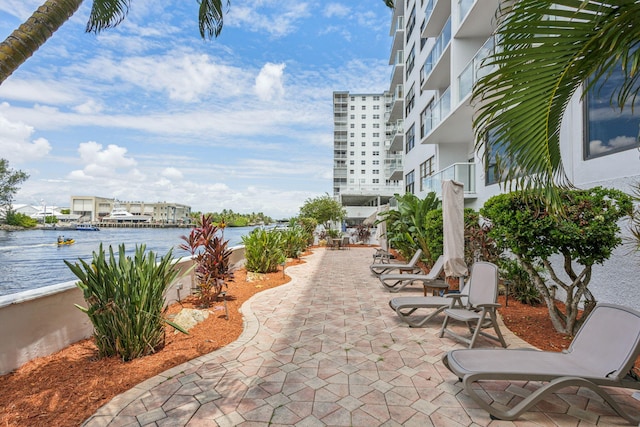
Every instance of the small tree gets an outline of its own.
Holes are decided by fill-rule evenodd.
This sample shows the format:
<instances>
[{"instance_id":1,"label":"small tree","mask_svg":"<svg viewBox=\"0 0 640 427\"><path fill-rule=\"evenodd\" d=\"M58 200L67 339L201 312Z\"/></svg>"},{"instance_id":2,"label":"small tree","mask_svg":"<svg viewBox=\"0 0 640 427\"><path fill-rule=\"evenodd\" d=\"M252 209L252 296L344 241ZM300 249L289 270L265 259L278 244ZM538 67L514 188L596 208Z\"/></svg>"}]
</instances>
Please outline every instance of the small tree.
<instances>
[{"instance_id":1,"label":"small tree","mask_svg":"<svg viewBox=\"0 0 640 427\"><path fill-rule=\"evenodd\" d=\"M307 217L315 219L319 224L323 224L326 229L330 229L330 222L341 222L346 216L346 211L338 201L333 198L328 193L323 196L306 200L300 210L300 217Z\"/></svg>"},{"instance_id":2,"label":"small tree","mask_svg":"<svg viewBox=\"0 0 640 427\"><path fill-rule=\"evenodd\" d=\"M7 160L0 158L0 207L10 208L15 194L18 190L21 183L28 179L29 175L23 171L11 169Z\"/></svg>"},{"instance_id":3,"label":"small tree","mask_svg":"<svg viewBox=\"0 0 640 427\"><path fill-rule=\"evenodd\" d=\"M611 256L612 250L622 242L617 221L632 212L632 198L621 191L598 187L587 190L563 190L561 194L563 217L550 214L546 203L532 193L516 192L494 196L486 202L480 213L491 222L490 237L494 238L499 247L510 250L526 270L548 308L553 327L559 332L573 335L597 303L589 288L593 264L601 264ZM562 267L568 280L560 278L550 260L551 255L559 255L563 258ZM558 287L564 291L565 312L561 311L555 304ZM584 315L577 320L579 303L583 303ZM542 272L549 274L549 283L543 277ZM540 272L538 265L543 267ZM579 265L582 269L577 271Z\"/></svg>"},{"instance_id":4,"label":"small tree","mask_svg":"<svg viewBox=\"0 0 640 427\"><path fill-rule=\"evenodd\" d=\"M195 275L197 282L196 292L202 305L207 306L218 297L223 288L227 286L226 281L234 277L229 269L229 258L232 252L227 246L229 241L218 235L219 227L214 226L210 215L202 215L197 227L193 228L188 236L180 236L186 243L179 245L180 249L187 251L195 258Z\"/></svg>"}]
</instances>

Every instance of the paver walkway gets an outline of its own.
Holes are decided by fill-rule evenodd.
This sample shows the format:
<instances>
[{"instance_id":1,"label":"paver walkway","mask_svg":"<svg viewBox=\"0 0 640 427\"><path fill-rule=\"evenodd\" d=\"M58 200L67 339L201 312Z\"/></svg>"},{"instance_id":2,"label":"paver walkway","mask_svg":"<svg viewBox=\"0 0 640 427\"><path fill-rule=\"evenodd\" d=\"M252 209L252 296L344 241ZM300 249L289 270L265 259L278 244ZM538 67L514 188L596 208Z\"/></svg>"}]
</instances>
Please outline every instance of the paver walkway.
<instances>
[{"instance_id":1,"label":"paver walkway","mask_svg":"<svg viewBox=\"0 0 640 427\"><path fill-rule=\"evenodd\" d=\"M515 422L493 421L467 397L457 379L441 363L442 354L461 345L449 339L436 337L442 317L436 317L428 328L412 329L403 324L388 306L390 297L415 292L407 288L398 294L388 294L369 271L373 251L370 247L338 251L319 249L301 265L286 269L294 279L287 285L258 294L243 306L245 329L240 339L227 347L174 368L140 384L99 409L85 424L91 426L326 426L593 426L626 425L595 394L583 389L563 390ZM502 382L485 388L486 394L505 405L526 389L536 388L534 383ZM510 347L524 346L522 342L505 330ZM627 392L620 398L633 401ZM480 346L493 345L485 340Z\"/></svg>"}]
</instances>

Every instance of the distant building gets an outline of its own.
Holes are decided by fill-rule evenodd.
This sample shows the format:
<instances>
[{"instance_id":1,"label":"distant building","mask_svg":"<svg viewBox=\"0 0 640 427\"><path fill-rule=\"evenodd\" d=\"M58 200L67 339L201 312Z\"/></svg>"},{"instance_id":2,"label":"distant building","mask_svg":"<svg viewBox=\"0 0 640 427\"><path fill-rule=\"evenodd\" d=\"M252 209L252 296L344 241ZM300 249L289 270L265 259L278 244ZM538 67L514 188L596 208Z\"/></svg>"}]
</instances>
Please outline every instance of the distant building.
<instances>
[{"instance_id":1,"label":"distant building","mask_svg":"<svg viewBox=\"0 0 640 427\"><path fill-rule=\"evenodd\" d=\"M168 224L191 224L191 207L183 204L168 202L158 202L154 203L139 201L122 201L114 199L95 196L71 196L71 213L79 215L81 222L89 222L93 223L102 222L150 222Z\"/></svg>"},{"instance_id":2,"label":"distant building","mask_svg":"<svg viewBox=\"0 0 640 427\"><path fill-rule=\"evenodd\" d=\"M347 211L346 225L352 226L359 224L378 210L379 206L386 205L395 193L404 193L402 171L402 143L393 145L394 135L399 131L392 125L388 125L388 119L392 106L392 97L389 93L371 94L351 94L347 91L337 91L333 93L334 111L334 154L333 195Z\"/></svg>"}]
</instances>

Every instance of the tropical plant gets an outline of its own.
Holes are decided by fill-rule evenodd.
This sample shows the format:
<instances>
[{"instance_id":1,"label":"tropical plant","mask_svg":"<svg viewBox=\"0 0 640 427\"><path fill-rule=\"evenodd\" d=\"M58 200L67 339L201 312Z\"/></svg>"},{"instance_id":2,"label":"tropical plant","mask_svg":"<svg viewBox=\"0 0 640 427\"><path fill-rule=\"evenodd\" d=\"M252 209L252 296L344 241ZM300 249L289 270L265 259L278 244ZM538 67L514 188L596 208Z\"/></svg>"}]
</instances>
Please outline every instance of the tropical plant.
<instances>
[{"instance_id":1,"label":"tropical plant","mask_svg":"<svg viewBox=\"0 0 640 427\"><path fill-rule=\"evenodd\" d=\"M233 276L229 267L229 258L232 252L228 247L228 240L218 233L221 229L213 224L211 215L202 215L196 227L192 228L189 235L180 237L187 243L179 245L179 248L189 252L195 260L195 267L194 271L196 282L195 292L201 305L207 306L216 300L223 288L227 286L227 281L232 280Z\"/></svg>"},{"instance_id":2,"label":"tropical plant","mask_svg":"<svg viewBox=\"0 0 640 427\"><path fill-rule=\"evenodd\" d=\"M358 242L368 243L371 236L371 232L370 227L364 224L358 224L352 232L352 235L356 240Z\"/></svg>"},{"instance_id":3,"label":"tropical plant","mask_svg":"<svg viewBox=\"0 0 640 427\"><path fill-rule=\"evenodd\" d=\"M282 235L282 241L284 256L288 258L299 258L299 255L304 252L307 246L309 237L304 228L297 224L293 224L284 230L275 230L272 232L281 233Z\"/></svg>"},{"instance_id":4,"label":"tropical plant","mask_svg":"<svg viewBox=\"0 0 640 427\"><path fill-rule=\"evenodd\" d=\"M5 218L6 224L10 225L27 228L34 228L37 224L37 220L27 215L22 213L18 213L10 209L6 211Z\"/></svg>"},{"instance_id":5,"label":"tropical plant","mask_svg":"<svg viewBox=\"0 0 640 427\"><path fill-rule=\"evenodd\" d=\"M256 228L250 233L241 238L245 247L245 251L246 267L248 271L259 273L268 273L277 271L279 265L283 263L286 259L284 252L284 246L282 233L275 231L271 231L260 228Z\"/></svg>"},{"instance_id":6,"label":"tropical plant","mask_svg":"<svg viewBox=\"0 0 640 427\"><path fill-rule=\"evenodd\" d=\"M314 242L314 234L317 227L318 223L314 218L304 217L298 217L293 223L298 224L303 228L307 236L307 245L312 245Z\"/></svg>"},{"instance_id":7,"label":"tropical plant","mask_svg":"<svg viewBox=\"0 0 640 427\"><path fill-rule=\"evenodd\" d=\"M476 261L481 260L495 263L499 258L502 251L498 248L493 240L487 235L488 231L488 227L479 221L479 213L470 208L464 208L464 244L465 262L470 266ZM425 219L425 232L427 244L431 254L435 259L444 253L443 212L440 208L428 212Z\"/></svg>"},{"instance_id":8,"label":"tropical plant","mask_svg":"<svg viewBox=\"0 0 640 427\"><path fill-rule=\"evenodd\" d=\"M387 239L390 245L398 250L402 256L408 259L415 253L417 249L421 249L423 253L423 258L432 264L437 257L431 253L429 245L429 239L426 233L425 221L429 212L438 208L440 202L434 192L430 192L423 200L411 193L407 193L404 195L394 194L397 201L397 210L390 210L379 214L382 220L386 221L387 229Z\"/></svg>"},{"instance_id":9,"label":"tropical plant","mask_svg":"<svg viewBox=\"0 0 640 427\"><path fill-rule=\"evenodd\" d=\"M561 192L558 186L570 185L563 169L560 146L560 128L568 103L579 88L595 89L615 72L622 72L625 80L612 97L621 109L630 101L635 101L638 91L640 51L637 47L640 40L640 26L637 25L640 5L637 1L561 0L552 1L528 0L508 1L502 0L495 35L496 44L495 53L486 58L483 64L488 73L479 79L473 90L473 99L479 107L474 123L476 134L476 148L487 156L492 150L480 148L486 144L492 144L494 152L502 151L504 159L500 173L502 180L522 189L537 189L550 206L562 206ZM486 137L491 133L490 143Z\"/></svg>"},{"instance_id":10,"label":"tropical plant","mask_svg":"<svg viewBox=\"0 0 640 427\"><path fill-rule=\"evenodd\" d=\"M14 170L9 167L9 162L5 159L0 158L0 207L6 208L10 207L15 194L18 190L18 186L30 176L26 173L19 170ZM0 64L2 61L0 58Z\"/></svg>"},{"instance_id":11,"label":"tropical plant","mask_svg":"<svg viewBox=\"0 0 640 427\"><path fill-rule=\"evenodd\" d=\"M542 299L540 293L532 282L527 272L517 259L503 257L498 262L500 273L500 277L504 282L508 284L507 288L510 296L511 296L521 303L529 305L536 305L541 303ZM542 271L539 267L537 271Z\"/></svg>"},{"instance_id":12,"label":"tropical plant","mask_svg":"<svg viewBox=\"0 0 640 427\"><path fill-rule=\"evenodd\" d=\"M100 356L107 357L117 355L126 361L156 352L164 346L165 338L165 322L182 332L187 333L182 328L166 319L165 293L170 284L178 277L179 271L173 267L173 259L171 250L158 260L156 255L153 251L146 252L145 245L136 246L134 257L126 256L124 244L119 246L118 255L114 254L113 249L110 245L108 260L101 244L98 251L94 252L90 263L80 259L75 263L64 261L79 280L76 285L82 290L87 307L76 306L87 314L93 325L95 342Z\"/></svg>"},{"instance_id":13,"label":"tropical plant","mask_svg":"<svg viewBox=\"0 0 640 427\"><path fill-rule=\"evenodd\" d=\"M596 187L588 190L565 190L560 193L564 216L552 215L547 208L546 201L532 193L514 192L495 196L488 200L480 212L491 224L489 234L501 249L509 250L526 271L547 306L553 326L559 332L573 335L597 303L589 288L593 264L601 264L610 257L613 249L621 243L617 221L632 212L631 197L620 191ZM565 279L556 270L550 261L553 255L560 256ZM564 313L556 304L556 298L564 297ZM542 265L544 274L549 276L548 283L537 267ZM584 315L577 319L580 304L584 310Z\"/></svg>"},{"instance_id":14,"label":"tropical plant","mask_svg":"<svg viewBox=\"0 0 640 427\"><path fill-rule=\"evenodd\" d=\"M330 229L330 222L341 222L346 216L346 211L339 202L328 194L322 196L306 200L300 210L300 216L315 219L319 224L323 224L326 229Z\"/></svg>"}]
</instances>

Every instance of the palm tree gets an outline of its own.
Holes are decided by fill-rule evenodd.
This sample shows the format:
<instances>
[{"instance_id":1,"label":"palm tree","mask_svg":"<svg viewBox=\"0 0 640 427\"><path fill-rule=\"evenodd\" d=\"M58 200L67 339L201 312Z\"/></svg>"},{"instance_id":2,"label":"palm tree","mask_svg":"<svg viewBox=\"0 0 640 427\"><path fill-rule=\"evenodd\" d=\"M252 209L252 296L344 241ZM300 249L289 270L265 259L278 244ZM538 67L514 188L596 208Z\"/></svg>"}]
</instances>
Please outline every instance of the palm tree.
<instances>
[{"instance_id":1,"label":"palm tree","mask_svg":"<svg viewBox=\"0 0 640 427\"><path fill-rule=\"evenodd\" d=\"M586 92L605 82L611 73L623 71L624 83L610 99L622 109L637 97L640 60L640 20L640 0L611 0L604 3L600 0L503 0L498 15L495 52L486 59L484 65L489 72L479 80L474 88L473 99L479 106L474 122L476 133L476 149L488 156L492 150L503 153L503 161L500 179L519 189L537 189L552 206L558 206L558 187L571 186L562 164L559 136L562 119L571 98L581 87Z\"/></svg>"},{"instance_id":2,"label":"palm tree","mask_svg":"<svg viewBox=\"0 0 640 427\"><path fill-rule=\"evenodd\" d=\"M31 16L0 44L0 85L41 46L78 10L84 0L45 0L44 4L37 9ZM85 31L97 33L104 29L115 27L125 18L128 13L131 0L93 0L92 8L87 26ZM222 0L199 0L199 28L201 37L210 39L219 35L223 25L223 19ZM227 8L231 1L227 0Z\"/></svg>"}]
</instances>

